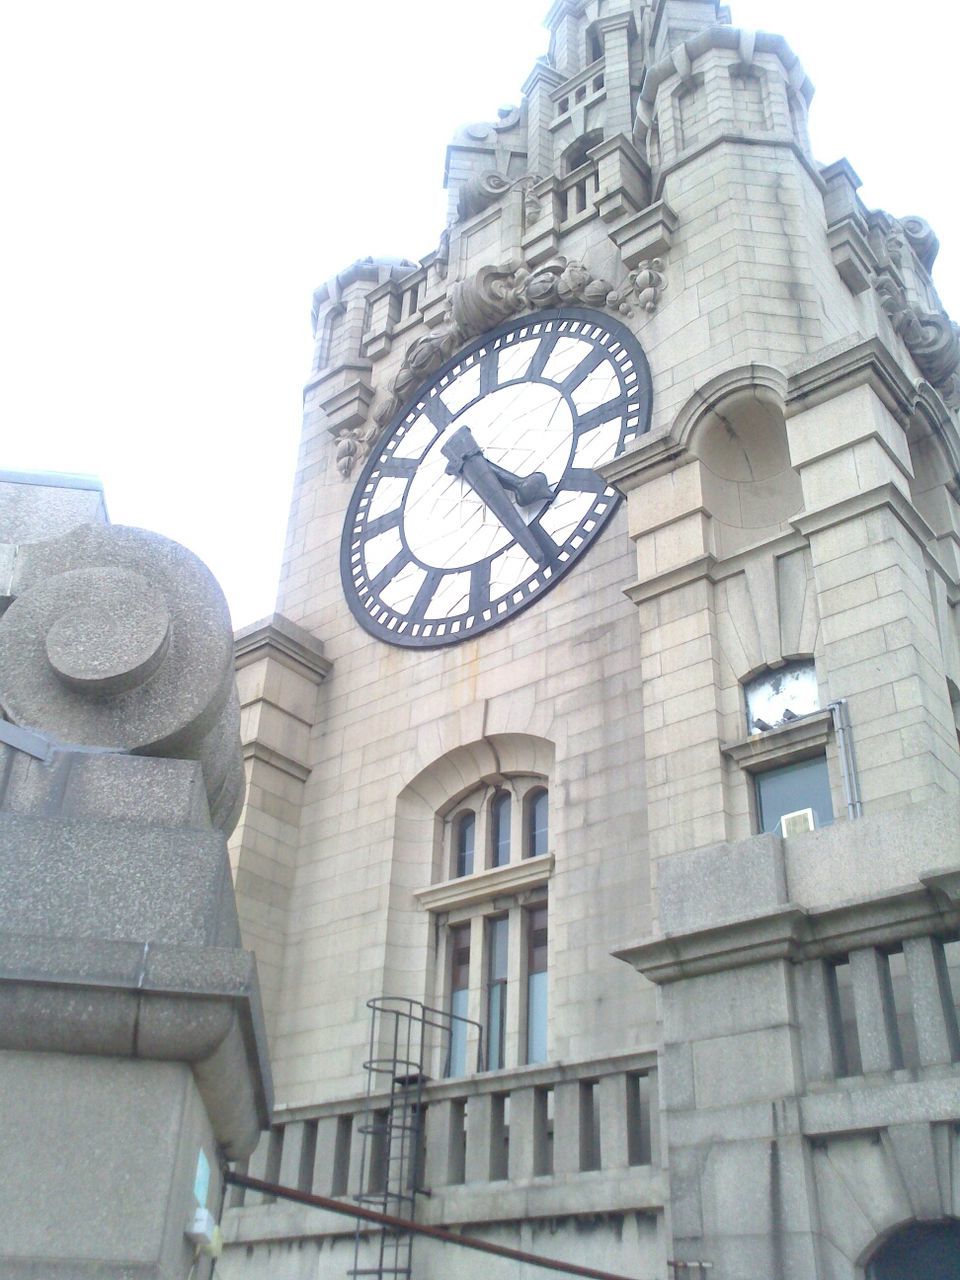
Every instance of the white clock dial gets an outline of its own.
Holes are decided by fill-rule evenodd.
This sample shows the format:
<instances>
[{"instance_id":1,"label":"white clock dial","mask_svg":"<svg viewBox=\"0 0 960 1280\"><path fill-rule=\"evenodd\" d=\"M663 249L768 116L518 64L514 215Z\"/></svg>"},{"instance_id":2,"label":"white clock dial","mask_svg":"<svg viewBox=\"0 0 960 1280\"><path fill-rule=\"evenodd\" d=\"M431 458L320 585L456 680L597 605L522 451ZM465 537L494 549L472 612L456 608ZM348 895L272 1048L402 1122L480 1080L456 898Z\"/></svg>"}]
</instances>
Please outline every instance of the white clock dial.
<instances>
[{"instance_id":1,"label":"white clock dial","mask_svg":"<svg viewBox=\"0 0 960 1280\"><path fill-rule=\"evenodd\" d=\"M535 315L504 325L471 345L430 380L390 428L362 474L349 509L341 556L342 578L351 609L364 627L380 638L404 646L431 647L458 642L505 620L548 590L586 550L613 512L619 497L594 471L650 426L650 374L640 346L626 327L590 311L573 310Z\"/></svg>"}]
</instances>

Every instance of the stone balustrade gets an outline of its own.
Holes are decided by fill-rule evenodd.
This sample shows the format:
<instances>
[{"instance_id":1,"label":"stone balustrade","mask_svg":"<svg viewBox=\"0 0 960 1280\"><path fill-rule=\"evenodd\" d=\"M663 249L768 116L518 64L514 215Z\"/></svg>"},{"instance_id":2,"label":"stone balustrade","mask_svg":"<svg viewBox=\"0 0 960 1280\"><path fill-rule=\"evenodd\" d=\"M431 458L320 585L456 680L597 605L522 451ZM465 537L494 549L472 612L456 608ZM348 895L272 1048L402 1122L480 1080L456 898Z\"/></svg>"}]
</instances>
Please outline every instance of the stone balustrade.
<instances>
[{"instance_id":1,"label":"stone balustrade","mask_svg":"<svg viewBox=\"0 0 960 1280\"><path fill-rule=\"evenodd\" d=\"M656 1053L648 1052L568 1066L538 1066L427 1083L424 1089L424 1111L419 1165L421 1186L431 1194L420 1202L418 1217L430 1222L484 1221L617 1209L655 1212L662 1204L666 1184L660 1170ZM386 1115L389 1099L386 1093L367 1099L356 1097L279 1116L247 1164L249 1175L317 1194L350 1200L359 1193L376 1191L385 1174L385 1153L374 1135L364 1158L361 1126ZM234 1188L227 1205L226 1239L233 1242L287 1238L301 1229L342 1234L352 1231L351 1220Z\"/></svg>"}]
</instances>

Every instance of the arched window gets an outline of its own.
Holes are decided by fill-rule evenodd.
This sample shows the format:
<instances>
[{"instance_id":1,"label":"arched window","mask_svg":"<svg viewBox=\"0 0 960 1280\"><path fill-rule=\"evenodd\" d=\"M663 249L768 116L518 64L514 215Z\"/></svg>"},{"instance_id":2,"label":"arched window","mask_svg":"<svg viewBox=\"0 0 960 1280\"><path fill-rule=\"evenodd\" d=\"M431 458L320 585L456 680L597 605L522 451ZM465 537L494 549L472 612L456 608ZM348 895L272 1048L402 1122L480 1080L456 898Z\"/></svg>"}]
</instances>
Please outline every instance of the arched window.
<instances>
[{"instance_id":1,"label":"arched window","mask_svg":"<svg viewBox=\"0 0 960 1280\"><path fill-rule=\"evenodd\" d=\"M920 1276L925 1280L960 1280L960 1220L952 1219L937 1223L916 1223L903 1228L886 1241L876 1253L867 1268L867 1280L917 1280Z\"/></svg>"},{"instance_id":2,"label":"arched window","mask_svg":"<svg viewBox=\"0 0 960 1280\"><path fill-rule=\"evenodd\" d=\"M474 860L476 821L475 814L468 810L456 818L454 848L455 858L454 875L460 877L472 874L474 867Z\"/></svg>"},{"instance_id":3,"label":"arched window","mask_svg":"<svg viewBox=\"0 0 960 1280\"><path fill-rule=\"evenodd\" d=\"M496 794L491 804L490 814L491 822L491 866L496 867L506 865L510 860L511 838L511 814L512 798L509 792L501 791Z\"/></svg>"},{"instance_id":4,"label":"arched window","mask_svg":"<svg viewBox=\"0 0 960 1280\"><path fill-rule=\"evenodd\" d=\"M524 842L523 857L531 857L545 854L548 849L548 793L546 788L537 788L527 794L524 800Z\"/></svg>"}]
</instances>

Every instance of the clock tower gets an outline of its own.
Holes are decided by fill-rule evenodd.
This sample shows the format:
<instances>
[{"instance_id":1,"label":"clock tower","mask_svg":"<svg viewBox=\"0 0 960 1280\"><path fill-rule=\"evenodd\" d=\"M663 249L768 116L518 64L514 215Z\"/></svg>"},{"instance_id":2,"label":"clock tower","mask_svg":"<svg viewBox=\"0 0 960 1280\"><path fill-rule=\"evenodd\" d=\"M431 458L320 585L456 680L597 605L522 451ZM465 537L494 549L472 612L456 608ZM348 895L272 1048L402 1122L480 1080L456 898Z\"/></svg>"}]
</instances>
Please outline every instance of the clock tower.
<instances>
[{"instance_id":1,"label":"clock tower","mask_svg":"<svg viewBox=\"0 0 960 1280\"><path fill-rule=\"evenodd\" d=\"M718 0L557 0L549 10L550 52L533 66L519 105L458 130L446 155L449 223L422 262L359 259L314 294L315 349L276 615L236 638L249 790L233 851L242 928L259 961L278 1105L249 1174L622 1277L899 1279L898 1248L932 1268L958 1245L957 1061L960 642L957 637L960 344L930 279L938 242L925 222L866 209L851 165L814 160L806 129L812 86L782 37L738 29ZM227 1209L222 1276L472 1276L500 1264L409 1233L354 1232L349 1220L245 1191Z\"/></svg>"}]
</instances>

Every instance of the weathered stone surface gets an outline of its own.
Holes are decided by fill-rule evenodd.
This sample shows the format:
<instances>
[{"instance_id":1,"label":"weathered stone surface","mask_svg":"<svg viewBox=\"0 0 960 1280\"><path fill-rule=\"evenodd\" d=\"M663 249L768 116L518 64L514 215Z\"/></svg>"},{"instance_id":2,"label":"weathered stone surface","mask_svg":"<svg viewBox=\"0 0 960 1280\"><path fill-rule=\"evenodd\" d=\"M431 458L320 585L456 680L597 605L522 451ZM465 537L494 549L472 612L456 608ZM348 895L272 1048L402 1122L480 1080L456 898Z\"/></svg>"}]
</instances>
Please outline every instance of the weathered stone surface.
<instances>
[{"instance_id":1,"label":"weathered stone surface","mask_svg":"<svg viewBox=\"0 0 960 1280\"><path fill-rule=\"evenodd\" d=\"M138 530L88 524L54 539L23 546L17 558L12 603L0 621L0 694L8 717L17 724L46 733L57 742L200 760L215 823L229 830L238 814L243 784L237 741L239 715L232 675L232 639L226 602L211 575L195 557L169 540Z\"/></svg>"}]
</instances>

